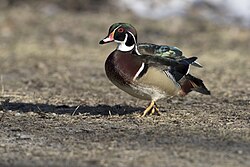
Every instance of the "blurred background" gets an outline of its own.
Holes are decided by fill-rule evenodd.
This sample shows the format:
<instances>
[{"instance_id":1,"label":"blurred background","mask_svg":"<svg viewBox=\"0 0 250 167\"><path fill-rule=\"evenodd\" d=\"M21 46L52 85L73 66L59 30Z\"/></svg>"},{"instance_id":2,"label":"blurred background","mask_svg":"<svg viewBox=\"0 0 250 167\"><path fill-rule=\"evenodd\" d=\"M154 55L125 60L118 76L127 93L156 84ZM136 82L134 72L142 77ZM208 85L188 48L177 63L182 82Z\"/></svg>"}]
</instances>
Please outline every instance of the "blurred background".
<instances>
[{"instance_id":1,"label":"blurred background","mask_svg":"<svg viewBox=\"0 0 250 167\"><path fill-rule=\"evenodd\" d=\"M237 24L242 25L248 27L250 26L250 2L247 0L239 0L236 2L229 0L135 0L137 1L129 0L106 0L108 1L96 0L93 1L89 0L45 0L41 1L23 0L0 0L1 9L6 9L10 7L22 5L24 4L39 8L41 7L50 8L46 11L52 13L59 9L68 11L77 12L82 12L86 11L93 12L104 12L108 10L109 12L126 11L132 11L135 15L140 17L158 20L173 16L184 16L182 17L192 16L204 19L207 19L216 23L226 23Z\"/></svg>"},{"instance_id":2,"label":"blurred background","mask_svg":"<svg viewBox=\"0 0 250 167\"><path fill-rule=\"evenodd\" d=\"M99 94L107 87L109 91L114 91L123 96L128 96L120 92L106 80L103 68L104 60L116 46L112 44L103 46L98 46L98 41L107 35L108 27L115 22L129 22L137 28L139 41L171 45L181 48L186 56L199 56L199 62L204 65L204 69L192 68L193 72L202 77L212 91L214 95L230 97L235 96L240 98L247 97L246 93L249 89L249 81L250 23L250 2L246 0L239 0L235 1L225 0L139 0L110 0L104 1L97 0L0 0L0 63L3 86L2 90L3 94L14 93L28 95L28 99L35 94L43 99L51 100L58 96L62 98L67 97L74 97L83 98L86 103L118 103L109 98L113 93L102 93L105 97L101 99ZM62 99L58 100L63 103Z\"/></svg>"}]
</instances>

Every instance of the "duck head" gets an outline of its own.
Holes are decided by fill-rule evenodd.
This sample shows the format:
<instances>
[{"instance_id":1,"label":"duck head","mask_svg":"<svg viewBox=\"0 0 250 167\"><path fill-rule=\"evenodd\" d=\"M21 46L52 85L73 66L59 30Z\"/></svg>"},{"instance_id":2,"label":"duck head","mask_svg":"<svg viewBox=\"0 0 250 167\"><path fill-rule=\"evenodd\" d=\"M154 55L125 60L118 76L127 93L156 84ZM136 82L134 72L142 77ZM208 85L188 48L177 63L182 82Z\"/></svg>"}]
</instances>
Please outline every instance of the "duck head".
<instances>
[{"instance_id":1,"label":"duck head","mask_svg":"<svg viewBox=\"0 0 250 167\"><path fill-rule=\"evenodd\" d=\"M99 44L105 44L111 42L116 42L118 45L117 50L124 51L130 51L134 48L137 41L137 34L136 30L131 24L125 23L116 23L112 25L111 25L109 29L108 34L105 38L100 41Z\"/></svg>"}]
</instances>

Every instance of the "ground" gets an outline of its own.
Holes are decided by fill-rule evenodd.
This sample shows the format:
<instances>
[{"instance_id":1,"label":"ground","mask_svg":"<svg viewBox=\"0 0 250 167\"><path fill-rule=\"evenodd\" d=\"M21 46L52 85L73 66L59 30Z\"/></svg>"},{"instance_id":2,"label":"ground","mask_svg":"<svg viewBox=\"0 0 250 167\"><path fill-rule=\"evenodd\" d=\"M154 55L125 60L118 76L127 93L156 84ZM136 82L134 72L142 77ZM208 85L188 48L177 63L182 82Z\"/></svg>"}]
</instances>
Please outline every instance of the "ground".
<instances>
[{"instance_id":1,"label":"ground","mask_svg":"<svg viewBox=\"0 0 250 167\"><path fill-rule=\"evenodd\" d=\"M214 24L191 17L185 19L176 17L155 21L138 18L125 11L117 13L98 11L94 13L89 11L81 12L67 11L53 6L43 6L36 8L24 5L4 9L0 11L0 72L1 76L0 109L0 166L112 166L116 167L133 166L152 166L191 167L195 166L208 167L246 167L250 166L250 72L249 54L250 50L250 33L248 29L234 26ZM203 69L192 67L191 72L196 76L202 78L213 95L207 96L196 93L190 93L187 97L161 100L158 104L162 112L161 116L150 116L143 118L137 116L150 103L131 97L117 88L106 78L104 70L104 62L109 53L116 47L112 44L99 46L98 41L107 35L108 28L113 22L131 22L137 28L140 42L151 42L179 46L187 56L195 55L203 65Z\"/></svg>"}]
</instances>

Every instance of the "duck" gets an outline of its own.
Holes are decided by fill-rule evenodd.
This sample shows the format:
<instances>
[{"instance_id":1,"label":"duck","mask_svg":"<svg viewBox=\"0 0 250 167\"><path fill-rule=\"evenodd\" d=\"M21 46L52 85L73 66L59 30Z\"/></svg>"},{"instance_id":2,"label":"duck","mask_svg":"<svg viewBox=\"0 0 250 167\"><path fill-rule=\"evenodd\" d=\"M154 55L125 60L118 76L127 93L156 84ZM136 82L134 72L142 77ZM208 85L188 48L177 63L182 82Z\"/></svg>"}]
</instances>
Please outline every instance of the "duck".
<instances>
[{"instance_id":1,"label":"duck","mask_svg":"<svg viewBox=\"0 0 250 167\"><path fill-rule=\"evenodd\" d=\"M110 53L105 62L105 70L107 78L117 87L134 97L144 100L150 101L150 103L146 109L142 112L140 116L144 117L147 115L154 115L152 114L162 115L156 103L157 100L179 96L184 96L193 91L206 95L210 95L211 94L204 84L202 80L190 74L190 67L191 65L202 69L202 65L196 61L198 57L186 57L180 49L174 46L151 44L153 43L137 43L137 31L130 23L114 23L109 28L108 35L98 42L102 45L113 42L117 43L116 49Z\"/></svg>"}]
</instances>

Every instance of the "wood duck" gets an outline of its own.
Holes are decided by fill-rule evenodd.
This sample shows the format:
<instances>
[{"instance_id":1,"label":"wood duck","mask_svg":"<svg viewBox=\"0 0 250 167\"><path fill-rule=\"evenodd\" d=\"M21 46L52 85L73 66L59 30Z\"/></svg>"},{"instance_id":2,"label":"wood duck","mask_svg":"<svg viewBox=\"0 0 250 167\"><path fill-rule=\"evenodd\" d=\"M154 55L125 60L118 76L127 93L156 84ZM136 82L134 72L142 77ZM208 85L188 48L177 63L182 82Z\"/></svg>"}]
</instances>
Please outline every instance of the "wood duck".
<instances>
[{"instance_id":1,"label":"wood duck","mask_svg":"<svg viewBox=\"0 0 250 167\"><path fill-rule=\"evenodd\" d=\"M197 57L186 58L183 54L181 50L176 47L164 45L159 45L147 43L137 43L137 33L135 28L131 24L125 23L116 23L110 26L107 37L100 41L99 44L105 44L110 42L114 42L118 44L116 49L106 58L105 67L106 75L112 83L122 90L135 97L146 100L151 100L150 104L144 111L141 116L145 116L148 114L160 114L159 110L156 104L157 100L164 98L176 96L186 96L190 91L195 91L206 95L210 95L210 91L205 86L202 80L195 77L190 74L189 71L190 64L199 67L203 67L196 61Z\"/></svg>"}]
</instances>

